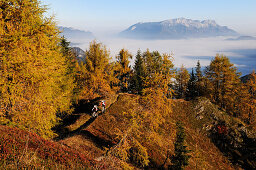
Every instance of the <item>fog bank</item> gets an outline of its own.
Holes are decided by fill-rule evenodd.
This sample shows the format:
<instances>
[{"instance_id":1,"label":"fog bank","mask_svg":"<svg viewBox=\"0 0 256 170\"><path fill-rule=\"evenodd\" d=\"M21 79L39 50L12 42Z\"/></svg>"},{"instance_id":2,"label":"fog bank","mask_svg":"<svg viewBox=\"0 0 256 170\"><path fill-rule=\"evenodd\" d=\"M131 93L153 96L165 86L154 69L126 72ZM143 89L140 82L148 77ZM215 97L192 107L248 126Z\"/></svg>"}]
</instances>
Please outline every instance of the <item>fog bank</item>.
<instances>
[{"instance_id":1,"label":"fog bank","mask_svg":"<svg viewBox=\"0 0 256 170\"><path fill-rule=\"evenodd\" d=\"M142 52L148 49L152 51L156 50L162 53L174 54L173 55L175 67L179 67L183 64L185 67L190 68L195 67L197 60L200 60L201 66L207 66L215 55L218 53L223 54L230 58L231 62L235 64L242 73L244 75L250 73L254 69L256 69L256 40L251 40L231 41L225 40L229 37L222 37L204 38L192 39L170 40L139 40L116 38L109 38L98 38L97 41L103 43L110 51L113 58L117 55L119 51L123 48L127 49L135 56L137 51L140 49ZM88 49L91 40L73 40L72 42L76 43L76 47L77 46L84 50Z\"/></svg>"}]
</instances>

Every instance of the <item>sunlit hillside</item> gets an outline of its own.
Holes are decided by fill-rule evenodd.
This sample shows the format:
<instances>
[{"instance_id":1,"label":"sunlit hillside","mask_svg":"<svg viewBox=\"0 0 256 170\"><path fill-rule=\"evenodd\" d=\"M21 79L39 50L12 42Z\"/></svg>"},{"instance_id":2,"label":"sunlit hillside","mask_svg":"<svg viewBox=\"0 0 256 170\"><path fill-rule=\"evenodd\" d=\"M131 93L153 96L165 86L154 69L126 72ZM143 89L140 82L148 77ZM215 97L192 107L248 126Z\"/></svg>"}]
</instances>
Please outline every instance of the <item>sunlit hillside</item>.
<instances>
[{"instance_id":1,"label":"sunlit hillside","mask_svg":"<svg viewBox=\"0 0 256 170\"><path fill-rule=\"evenodd\" d=\"M175 65L175 59L172 53L168 53L155 50L137 48L137 52L132 53L126 48L119 49L115 56L111 53L111 49L98 40L92 40L86 50L73 47L60 30L55 19L46 15L47 8L38 0L6 0L0 2L0 169L166 169L170 170L191 169L256 169L256 74L252 67L248 67L250 74L243 77L237 66L245 67L242 62L238 65L233 63L226 54L213 54L211 61L202 67L200 59L196 61L191 68L186 68L186 62L179 66ZM208 32L217 33L236 33L224 26L220 26L210 20L199 21L195 20L177 19L162 23L171 26L174 21L179 34L183 36L185 26L192 23L193 29L188 32L194 34L199 27L204 35ZM81 33L88 37L92 33L68 28L79 39ZM229 43L240 40L232 39ZM251 54L249 62L254 59Z\"/></svg>"}]
</instances>

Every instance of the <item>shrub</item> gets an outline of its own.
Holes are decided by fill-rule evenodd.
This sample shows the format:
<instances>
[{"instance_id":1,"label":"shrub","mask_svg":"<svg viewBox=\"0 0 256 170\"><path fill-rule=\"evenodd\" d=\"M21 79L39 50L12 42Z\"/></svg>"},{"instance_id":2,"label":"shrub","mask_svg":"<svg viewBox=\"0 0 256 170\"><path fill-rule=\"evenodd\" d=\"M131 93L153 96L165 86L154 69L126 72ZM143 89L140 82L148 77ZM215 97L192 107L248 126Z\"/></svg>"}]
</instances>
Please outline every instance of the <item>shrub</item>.
<instances>
[{"instance_id":1,"label":"shrub","mask_svg":"<svg viewBox=\"0 0 256 170\"><path fill-rule=\"evenodd\" d=\"M42 167L42 166L47 167L55 167L53 166L63 167L64 169L69 168L80 167L84 168L94 164L94 162L85 157L85 156L77 151L53 141L46 140L33 133L27 132L23 130L16 128L11 128L4 126L0 126L0 134L2 135L0 139L0 167L11 165L17 165L17 161L27 166ZM35 157L37 161L31 161L33 160L26 161L26 159L31 159Z\"/></svg>"},{"instance_id":2,"label":"shrub","mask_svg":"<svg viewBox=\"0 0 256 170\"><path fill-rule=\"evenodd\" d=\"M147 149L141 145L138 141L134 139L133 141L132 139L132 146L129 150L129 155L130 161L140 167L144 167L148 165L149 163L149 157L147 151Z\"/></svg>"}]
</instances>

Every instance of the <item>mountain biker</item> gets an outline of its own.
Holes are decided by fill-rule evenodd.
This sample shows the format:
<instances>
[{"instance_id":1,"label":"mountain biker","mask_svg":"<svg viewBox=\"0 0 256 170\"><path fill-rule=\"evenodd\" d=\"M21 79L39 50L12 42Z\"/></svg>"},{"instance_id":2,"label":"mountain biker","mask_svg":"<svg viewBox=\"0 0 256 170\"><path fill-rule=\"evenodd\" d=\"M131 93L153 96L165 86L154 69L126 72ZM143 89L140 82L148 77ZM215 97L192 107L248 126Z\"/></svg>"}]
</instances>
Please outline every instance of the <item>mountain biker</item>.
<instances>
[{"instance_id":1,"label":"mountain biker","mask_svg":"<svg viewBox=\"0 0 256 170\"><path fill-rule=\"evenodd\" d=\"M98 116L97 113L98 109L97 105L94 105L93 109L92 110L92 116L94 117Z\"/></svg>"},{"instance_id":2,"label":"mountain biker","mask_svg":"<svg viewBox=\"0 0 256 170\"><path fill-rule=\"evenodd\" d=\"M102 100L101 103L102 109L102 113L105 113L106 105L104 100Z\"/></svg>"}]
</instances>

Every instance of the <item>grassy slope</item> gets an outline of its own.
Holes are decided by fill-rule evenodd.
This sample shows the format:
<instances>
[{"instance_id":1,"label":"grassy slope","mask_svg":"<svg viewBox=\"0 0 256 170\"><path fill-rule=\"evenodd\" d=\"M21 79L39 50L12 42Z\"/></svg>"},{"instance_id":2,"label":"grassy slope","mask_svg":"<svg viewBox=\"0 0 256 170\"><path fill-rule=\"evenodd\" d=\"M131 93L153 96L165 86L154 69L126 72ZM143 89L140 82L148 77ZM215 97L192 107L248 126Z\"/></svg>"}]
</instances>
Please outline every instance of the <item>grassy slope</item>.
<instances>
[{"instance_id":1,"label":"grassy slope","mask_svg":"<svg viewBox=\"0 0 256 170\"><path fill-rule=\"evenodd\" d=\"M84 161L83 165L95 168L104 169L109 169L136 168L136 165L127 160L122 160L108 153L115 152L116 146L120 144L120 140L125 135L129 136L128 130L131 126L129 118L123 113L131 109L135 112L140 112L142 107L135 100L137 96L126 94L120 94L116 101L115 98L107 100L107 112L93 120L88 113L75 113L79 115L72 123L62 127L67 133L60 138L58 143L42 139L35 135L35 139L31 136L29 141L32 141L26 146L26 137L29 133L15 129L10 130L6 127L0 127L1 133L6 134L5 137L9 140L13 140L12 145L15 143L22 146L15 150L20 152L12 160L17 160L23 153L25 147L29 146L28 152L35 153L37 160L35 163L39 162L39 168L46 164L50 166L57 166L53 162L57 161L58 166L63 167L79 166ZM174 144L176 131L175 126L176 121L181 120L185 126L187 136L186 140L186 144L192 152L188 169L234 169L230 163L215 146L205 134L198 127L193 110L193 103L182 100L173 100L173 112L165 117L165 123L161 125L157 133L152 133L144 128L140 128L141 134L137 139L147 150L150 162L149 168L158 168L162 167L168 153L174 154ZM164 166L165 168L171 163L168 158ZM63 160L60 155L65 155L65 152L68 156ZM29 160L35 160L32 155ZM63 152L60 148L65 148ZM136 105L135 108L134 101ZM2 139L1 146L3 141Z\"/></svg>"},{"instance_id":2,"label":"grassy slope","mask_svg":"<svg viewBox=\"0 0 256 170\"><path fill-rule=\"evenodd\" d=\"M190 161L191 162L190 167L194 169L233 169L230 162L227 159L211 141L201 129L200 127L201 123L198 123L198 121L195 117L195 111L192 103L187 101L181 100L175 100L174 103L174 113L171 117L175 120L179 120L183 122L185 126L187 137L186 141L188 145L188 146L192 151L192 157Z\"/></svg>"},{"instance_id":3,"label":"grassy slope","mask_svg":"<svg viewBox=\"0 0 256 170\"><path fill-rule=\"evenodd\" d=\"M140 138L136 139L146 148L150 158L150 167L158 168L162 166L166 158L168 149L171 154L174 152L174 144L176 130L175 127L175 122L181 119L185 126L187 136L186 143L191 151L192 149L189 169L234 169L230 163L215 146L206 135L203 135L193 124L191 118L193 113L189 111L192 109L192 104L183 100L175 100L173 113L165 117L166 121L161 127L157 134L150 134L151 132L144 129ZM137 97L134 95L120 94L116 102L109 107L106 113L102 115L92 122L89 126L82 130L76 135L66 138L62 140L65 144L78 147L80 149L85 148L83 152L90 155L92 158L107 161L108 157L105 152L111 152L111 151L124 135L130 127L129 120L123 113L132 108L135 112L139 108L129 103ZM170 160L167 160L165 167L170 164Z\"/></svg>"},{"instance_id":4,"label":"grassy slope","mask_svg":"<svg viewBox=\"0 0 256 170\"><path fill-rule=\"evenodd\" d=\"M44 139L33 133L28 132L17 128L12 128L5 126L0 126L0 132L1 136L0 141L0 169L36 169L34 168L41 169L47 168L52 169L75 169L80 168L82 169L93 166L95 162L86 156L82 154L78 151L69 147L53 141Z\"/></svg>"},{"instance_id":5,"label":"grassy slope","mask_svg":"<svg viewBox=\"0 0 256 170\"><path fill-rule=\"evenodd\" d=\"M102 160L101 156L105 154L108 149L114 145L113 140L107 140L96 135L95 135L88 130L93 122L100 122L102 115L96 118L92 118L90 111L94 104L99 102L97 101L90 101L90 104L86 104L86 109L79 109L79 111L75 113L76 115L74 119L72 124L68 123L62 127L65 131L65 135L61 134L61 138L57 140L63 144L69 146L78 150L85 155L86 155L97 162L92 168L105 169L112 168L116 169L120 169L126 165L126 163L122 161L115 157L111 156ZM111 98L105 99L106 107L109 108L111 104L116 102L117 98L117 95ZM70 119L73 119L72 115Z\"/></svg>"}]
</instances>

